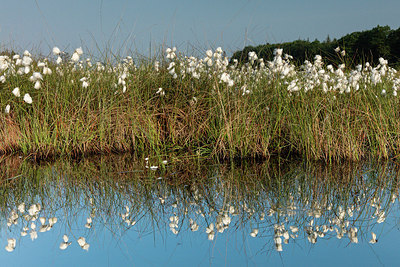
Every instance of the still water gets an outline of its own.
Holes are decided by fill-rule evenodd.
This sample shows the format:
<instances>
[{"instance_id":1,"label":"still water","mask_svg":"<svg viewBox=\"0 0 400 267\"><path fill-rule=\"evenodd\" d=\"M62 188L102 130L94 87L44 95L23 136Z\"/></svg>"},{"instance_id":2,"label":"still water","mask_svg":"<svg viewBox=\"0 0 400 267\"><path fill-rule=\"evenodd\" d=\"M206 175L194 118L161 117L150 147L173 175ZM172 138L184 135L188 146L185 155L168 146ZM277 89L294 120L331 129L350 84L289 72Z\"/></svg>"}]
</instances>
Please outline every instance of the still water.
<instances>
[{"instance_id":1,"label":"still water","mask_svg":"<svg viewBox=\"0 0 400 267\"><path fill-rule=\"evenodd\" d=\"M127 156L99 157L75 161L60 160L55 162L37 164L18 158L2 158L0 165L1 180L0 191L0 266L232 266L381 266L396 266L400 265L399 196L399 168L394 162L330 165L291 161L249 162L234 164L198 161L176 161L159 157L138 159Z\"/></svg>"}]
</instances>

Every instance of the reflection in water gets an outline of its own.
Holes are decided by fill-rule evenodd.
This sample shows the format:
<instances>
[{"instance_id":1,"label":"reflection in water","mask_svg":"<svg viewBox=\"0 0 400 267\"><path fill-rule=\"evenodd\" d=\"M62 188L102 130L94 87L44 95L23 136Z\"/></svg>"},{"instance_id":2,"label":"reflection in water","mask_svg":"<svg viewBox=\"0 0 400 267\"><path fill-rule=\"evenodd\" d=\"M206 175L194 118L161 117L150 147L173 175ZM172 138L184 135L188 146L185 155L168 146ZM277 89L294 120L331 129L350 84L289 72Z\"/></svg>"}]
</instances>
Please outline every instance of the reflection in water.
<instances>
[{"instance_id":1,"label":"reflection in water","mask_svg":"<svg viewBox=\"0 0 400 267\"><path fill-rule=\"evenodd\" d=\"M172 163L162 160L151 159L135 160L125 155L111 158L94 158L77 162L62 161L37 165L14 158L2 159L1 170L0 226L7 237L4 249L12 253L22 242L30 242L41 237L42 233L51 232L57 224L61 228L55 236L61 250L65 250L72 246L78 246L89 252L91 242L97 242L93 231L110 231L117 240L133 229L143 235L170 232L175 235L197 231L204 239L214 243L219 235L227 235L237 232L244 233L250 238L262 238L264 245L260 250L270 253L284 251L289 244L315 244L321 239L341 239L348 243L368 242L372 244L378 242L383 223L397 204L398 190L398 171L393 163L374 166L370 164L329 166L296 162L243 163L239 165L219 164L203 162L188 162Z\"/></svg>"}]
</instances>

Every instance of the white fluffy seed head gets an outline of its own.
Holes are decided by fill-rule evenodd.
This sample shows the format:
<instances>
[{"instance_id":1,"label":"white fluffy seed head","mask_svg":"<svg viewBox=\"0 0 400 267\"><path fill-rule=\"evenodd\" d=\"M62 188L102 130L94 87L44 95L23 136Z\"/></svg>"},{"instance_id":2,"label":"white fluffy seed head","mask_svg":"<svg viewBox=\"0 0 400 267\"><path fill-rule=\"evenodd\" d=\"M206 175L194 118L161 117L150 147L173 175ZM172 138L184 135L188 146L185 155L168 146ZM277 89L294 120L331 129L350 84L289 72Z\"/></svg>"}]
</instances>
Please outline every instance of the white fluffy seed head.
<instances>
[{"instance_id":1,"label":"white fluffy seed head","mask_svg":"<svg viewBox=\"0 0 400 267\"><path fill-rule=\"evenodd\" d=\"M83 51L81 47L77 48L75 51L80 57L83 53Z\"/></svg>"},{"instance_id":2,"label":"white fluffy seed head","mask_svg":"<svg viewBox=\"0 0 400 267\"><path fill-rule=\"evenodd\" d=\"M5 113L8 114L9 114L10 110L10 105L8 104L5 108Z\"/></svg>"},{"instance_id":3,"label":"white fluffy seed head","mask_svg":"<svg viewBox=\"0 0 400 267\"><path fill-rule=\"evenodd\" d=\"M32 104L32 98L31 97L28 93L24 95L24 99L23 99L26 103L31 104Z\"/></svg>"},{"instance_id":4,"label":"white fluffy seed head","mask_svg":"<svg viewBox=\"0 0 400 267\"><path fill-rule=\"evenodd\" d=\"M74 52L71 58L72 61L76 63L77 62L79 61L79 57L80 58L78 53L76 52Z\"/></svg>"},{"instance_id":5,"label":"white fluffy seed head","mask_svg":"<svg viewBox=\"0 0 400 267\"><path fill-rule=\"evenodd\" d=\"M53 54L57 56L58 55L62 52L61 51L58 47L53 47L53 51L52 49Z\"/></svg>"},{"instance_id":6,"label":"white fluffy seed head","mask_svg":"<svg viewBox=\"0 0 400 267\"><path fill-rule=\"evenodd\" d=\"M15 89L11 92L17 97L20 97L20 91L19 87L18 87L14 88Z\"/></svg>"}]
</instances>

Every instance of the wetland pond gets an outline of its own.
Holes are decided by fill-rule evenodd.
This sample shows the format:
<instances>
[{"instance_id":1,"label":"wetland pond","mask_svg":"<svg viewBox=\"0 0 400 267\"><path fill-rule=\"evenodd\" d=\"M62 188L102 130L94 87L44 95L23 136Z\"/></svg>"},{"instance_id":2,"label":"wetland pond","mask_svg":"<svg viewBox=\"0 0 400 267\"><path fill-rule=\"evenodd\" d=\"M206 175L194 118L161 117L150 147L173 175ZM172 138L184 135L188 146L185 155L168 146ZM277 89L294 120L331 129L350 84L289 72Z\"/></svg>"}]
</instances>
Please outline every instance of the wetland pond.
<instances>
[{"instance_id":1,"label":"wetland pond","mask_svg":"<svg viewBox=\"0 0 400 267\"><path fill-rule=\"evenodd\" d=\"M194 161L169 162L161 158L139 159L125 156L97 157L75 161L60 160L50 163L32 163L19 158L1 158L0 169L1 184L0 211L0 251L2 266L229 266L351 266L396 266L400 261L399 200L399 168L394 162L326 165L326 164L276 160L265 162L219 163L207 161Z\"/></svg>"}]
</instances>

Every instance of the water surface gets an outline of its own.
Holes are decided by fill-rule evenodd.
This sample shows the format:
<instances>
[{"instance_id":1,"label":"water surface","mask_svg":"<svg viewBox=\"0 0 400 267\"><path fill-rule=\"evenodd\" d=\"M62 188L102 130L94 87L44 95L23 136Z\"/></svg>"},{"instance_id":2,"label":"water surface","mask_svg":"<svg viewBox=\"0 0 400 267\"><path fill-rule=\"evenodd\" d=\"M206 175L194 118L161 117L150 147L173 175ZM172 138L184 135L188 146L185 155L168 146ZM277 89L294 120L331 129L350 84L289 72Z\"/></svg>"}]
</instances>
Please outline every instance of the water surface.
<instances>
[{"instance_id":1,"label":"water surface","mask_svg":"<svg viewBox=\"0 0 400 267\"><path fill-rule=\"evenodd\" d=\"M344 265L359 266L396 265L400 258L398 251L400 236L398 224L400 216L398 205L398 168L396 163L327 165L315 163L276 161L259 163L255 162L245 162L240 164L192 161L176 162L163 158L137 159L127 156L99 157L75 161L60 160L52 163L35 164L18 158L3 158L0 167L1 176L0 223L1 260L5 266L205 266L263 266L267 265L304 266L331 266ZM68 238L67 243L62 239L65 234Z\"/></svg>"}]
</instances>

